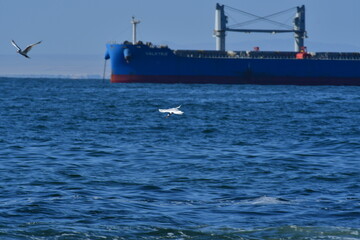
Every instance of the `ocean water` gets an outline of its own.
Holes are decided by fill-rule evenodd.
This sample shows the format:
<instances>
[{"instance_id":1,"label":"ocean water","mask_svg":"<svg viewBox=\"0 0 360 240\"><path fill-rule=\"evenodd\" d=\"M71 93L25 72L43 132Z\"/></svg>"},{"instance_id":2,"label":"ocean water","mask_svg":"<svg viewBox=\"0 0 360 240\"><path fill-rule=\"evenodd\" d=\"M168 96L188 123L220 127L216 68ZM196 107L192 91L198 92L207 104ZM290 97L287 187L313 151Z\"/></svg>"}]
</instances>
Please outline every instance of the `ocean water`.
<instances>
[{"instance_id":1,"label":"ocean water","mask_svg":"<svg viewBox=\"0 0 360 240\"><path fill-rule=\"evenodd\" d=\"M52 239L56 240L81 239L227 239L360 239L360 88L333 86L294 86L147 84L111 84L100 80L8 79L2 78L0 85L0 239ZM184 113L166 118L158 109L179 106Z\"/></svg>"}]
</instances>

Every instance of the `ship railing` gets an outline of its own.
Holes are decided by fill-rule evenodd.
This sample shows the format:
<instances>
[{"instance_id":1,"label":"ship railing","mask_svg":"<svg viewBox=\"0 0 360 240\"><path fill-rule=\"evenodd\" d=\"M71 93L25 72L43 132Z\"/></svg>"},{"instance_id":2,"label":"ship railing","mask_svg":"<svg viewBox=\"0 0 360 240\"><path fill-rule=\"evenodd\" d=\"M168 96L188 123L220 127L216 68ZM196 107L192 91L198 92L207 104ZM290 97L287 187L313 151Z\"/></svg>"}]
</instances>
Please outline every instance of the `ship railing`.
<instances>
[{"instance_id":1,"label":"ship railing","mask_svg":"<svg viewBox=\"0 0 360 240\"><path fill-rule=\"evenodd\" d=\"M238 58L245 58L266 59L294 59L295 57L295 52L281 52L247 51L218 51L186 50L176 50L175 49L174 54L180 57L195 58L227 58L231 59Z\"/></svg>"},{"instance_id":2,"label":"ship railing","mask_svg":"<svg viewBox=\"0 0 360 240\"><path fill-rule=\"evenodd\" d=\"M276 51L219 51L205 50L207 51L199 50L175 50L174 54L180 57L195 58L225 58L232 59L236 58L251 59L296 59L296 52ZM356 52L355 53L347 52L341 52L337 53L331 52L309 52L309 59L320 60L360 60L360 53Z\"/></svg>"},{"instance_id":3,"label":"ship railing","mask_svg":"<svg viewBox=\"0 0 360 240\"><path fill-rule=\"evenodd\" d=\"M318 52L313 54L312 58L316 59L329 60L360 60L360 53L358 52Z\"/></svg>"}]
</instances>

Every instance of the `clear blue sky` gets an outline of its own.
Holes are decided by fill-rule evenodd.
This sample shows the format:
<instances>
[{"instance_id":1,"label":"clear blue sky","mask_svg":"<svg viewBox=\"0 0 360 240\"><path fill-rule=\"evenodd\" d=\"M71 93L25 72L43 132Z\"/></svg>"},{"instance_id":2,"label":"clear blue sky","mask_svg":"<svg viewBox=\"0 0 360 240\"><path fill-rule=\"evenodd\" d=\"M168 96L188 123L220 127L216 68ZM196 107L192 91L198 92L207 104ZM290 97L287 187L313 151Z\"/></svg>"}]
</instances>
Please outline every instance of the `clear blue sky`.
<instances>
[{"instance_id":1,"label":"clear blue sky","mask_svg":"<svg viewBox=\"0 0 360 240\"><path fill-rule=\"evenodd\" d=\"M304 42L309 51L353 51L360 52L360 0L231 0L218 1L214 0L116 0L0 0L0 55L7 55L16 53L9 40L13 39L21 46L25 46L30 43L43 40L42 44L33 49L29 54L34 57L44 54L61 54L74 55L90 54L102 56L105 51L105 44L110 41L118 41L131 40L131 16L135 16L142 21L138 28L138 40L150 41L156 44L168 44L171 48L192 49L215 49L215 40L212 36L214 25L215 4L218 2L232 7L263 16L304 4L306 8L306 25L309 38ZM227 50L249 50L256 46L260 46L262 50L293 50L293 34L257 34L229 33L227 40ZM248 20L242 16L231 13L231 19ZM288 19L290 25L292 19Z\"/></svg>"}]
</instances>

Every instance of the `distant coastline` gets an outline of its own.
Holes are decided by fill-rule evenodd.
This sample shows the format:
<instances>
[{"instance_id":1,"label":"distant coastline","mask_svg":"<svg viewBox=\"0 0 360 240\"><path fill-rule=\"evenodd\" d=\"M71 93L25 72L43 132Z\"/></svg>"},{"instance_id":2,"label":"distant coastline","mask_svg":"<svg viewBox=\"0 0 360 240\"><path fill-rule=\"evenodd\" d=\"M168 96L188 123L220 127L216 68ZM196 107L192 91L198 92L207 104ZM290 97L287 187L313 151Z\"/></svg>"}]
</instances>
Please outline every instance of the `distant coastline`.
<instances>
[{"instance_id":1,"label":"distant coastline","mask_svg":"<svg viewBox=\"0 0 360 240\"><path fill-rule=\"evenodd\" d=\"M25 79L67 79L80 80L84 80L88 79L88 80L92 79L96 80L97 79L101 80L104 78L100 75L56 75L28 75L24 74L4 75L0 74L0 80L5 79L14 79L18 78ZM107 76L106 79L109 79L109 76Z\"/></svg>"},{"instance_id":2,"label":"distant coastline","mask_svg":"<svg viewBox=\"0 0 360 240\"><path fill-rule=\"evenodd\" d=\"M0 55L0 78L39 78L84 79L102 79L104 70L104 58L102 54L74 55L68 55L54 54L44 55L38 54L37 56L34 52L30 59L22 58L16 54L10 55ZM109 66L107 66L105 77L108 78L111 70Z\"/></svg>"}]
</instances>

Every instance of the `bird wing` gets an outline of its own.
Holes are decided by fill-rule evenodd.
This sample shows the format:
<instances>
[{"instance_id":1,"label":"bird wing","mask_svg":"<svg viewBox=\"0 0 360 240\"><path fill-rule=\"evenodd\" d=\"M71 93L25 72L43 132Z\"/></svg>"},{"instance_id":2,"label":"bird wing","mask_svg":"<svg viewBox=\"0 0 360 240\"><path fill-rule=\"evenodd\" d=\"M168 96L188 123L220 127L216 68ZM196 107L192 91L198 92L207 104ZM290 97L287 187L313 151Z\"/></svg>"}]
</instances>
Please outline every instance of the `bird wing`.
<instances>
[{"instance_id":1,"label":"bird wing","mask_svg":"<svg viewBox=\"0 0 360 240\"><path fill-rule=\"evenodd\" d=\"M179 110L177 109L179 108L172 108L168 109L159 109L159 111L163 113L167 113L180 114L180 115L184 113L183 112Z\"/></svg>"},{"instance_id":2,"label":"bird wing","mask_svg":"<svg viewBox=\"0 0 360 240\"><path fill-rule=\"evenodd\" d=\"M18 49L16 50L21 50L19 46L14 42L14 40L11 41L11 42L14 47Z\"/></svg>"},{"instance_id":3,"label":"bird wing","mask_svg":"<svg viewBox=\"0 0 360 240\"><path fill-rule=\"evenodd\" d=\"M183 112L177 109L171 112L174 114L179 114L179 115L183 114Z\"/></svg>"},{"instance_id":4,"label":"bird wing","mask_svg":"<svg viewBox=\"0 0 360 240\"><path fill-rule=\"evenodd\" d=\"M173 113L175 114L179 114L180 115L184 113L185 112L183 112L180 110L178 109L182 106L181 105L175 108L173 108Z\"/></svg>"},{"instance_id":5,"label":"bird wing","mask_svg":"<svg viewBox=\"0 0 360 240\"><path fill-rule=\"evenodd\" d=\"M178 109L182 106L181 105L179 106L174 108L164 109L159 109L159 111L165 113L180 114L180 115L184 113L180 110Z\"/></svg>"},{"instance_id":6,"label":"bird wing","mask_svg":"<svg viewBox=\"0 0 360 240\"><path fill-rule=\"evenodd\" d=\"M41 41L38 42L30 45L29 45L22 51L26 54L30 51L32 47L36 45L41 43Z\"/></svg>"},{"instance_id":7,"label":"bird wing","mask_svg":"<svg viewBox=\"0 0 360 240\"><path fill-rule=\"evenodd\" d=\"M168 112L172 112L170 110L172 109L159 109L159 112L165 113Z\"/></svg>"}]
</instances>

